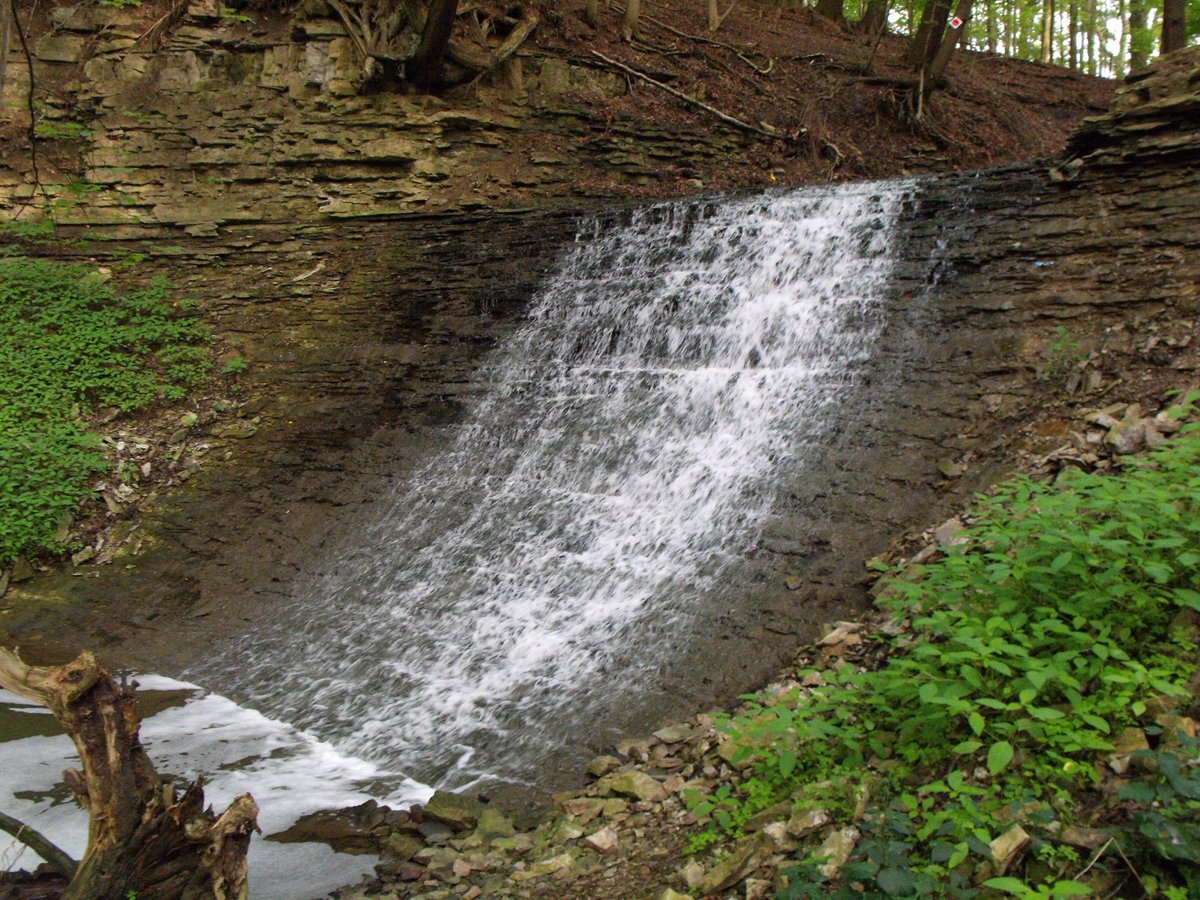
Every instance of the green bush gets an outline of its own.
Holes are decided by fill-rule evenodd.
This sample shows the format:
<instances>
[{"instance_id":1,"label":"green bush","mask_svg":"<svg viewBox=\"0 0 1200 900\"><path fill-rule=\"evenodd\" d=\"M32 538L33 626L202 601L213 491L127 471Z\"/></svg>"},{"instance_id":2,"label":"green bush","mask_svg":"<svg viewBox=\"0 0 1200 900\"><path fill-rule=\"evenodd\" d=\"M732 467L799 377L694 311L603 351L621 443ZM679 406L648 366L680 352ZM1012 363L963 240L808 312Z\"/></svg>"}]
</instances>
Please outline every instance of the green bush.
<instances>
[{"instance_id":1,"label":"green bush","mask_svg":"<svg viewBox=\"0 0 1200 900\"><path fill-rule=\"evenodd\" d=\"M864 776L876 781L861 843L845 873L890 895L945 893L971 895L954 870L968 858L990 859L989 843L1023 813L1071 822L1079 796L1102 780L1098 761L1119 731L1143 718L1152 699L1182 697L1197 661L1194 631L1179 627L1181 612L1200 610L1200 442L1190 425L1183 434L1112 477L1066 470L1052 486L1020 477L980 501L964 543L927 567L896 573L880 604L911 626L877 671L858 672L850 665L820 675L831 683L806 696L751 703L748 713L727 724L743 758L755 756L754 775L736 795L695 799L696 812L713 816L713 824L692 843L696 850L712 842L719 828L734 834L752 813L816 783L822 807L849 810ZM1032 890L1031 896L1067 895L1078 887L1065 881ZM1151 845L1153 827L1167 834L1167 824L1145 820L1139 826ZM802 882L821 882L812 864L798 870ZM809 896L797 884L788 896Z\"/></svg>"},{"instance_id":2,"label":"green bush","mask_svg":"<svg viewBox=\"0 0 1200 900\"><path fill-rule=\"evenodd\" d=\"M160 278L144 289L119 296L87 267L9 256L0 258L0 413L0 565L24 553L52 549L58 524L88 494L88 479L105 464L98 436L88 432L84 416L107 407L121 412L142 409L162 400L178 400L205 374L209 357L204 330L195 317L173 302L169 284Z\"/></svg>"}]
</instances>

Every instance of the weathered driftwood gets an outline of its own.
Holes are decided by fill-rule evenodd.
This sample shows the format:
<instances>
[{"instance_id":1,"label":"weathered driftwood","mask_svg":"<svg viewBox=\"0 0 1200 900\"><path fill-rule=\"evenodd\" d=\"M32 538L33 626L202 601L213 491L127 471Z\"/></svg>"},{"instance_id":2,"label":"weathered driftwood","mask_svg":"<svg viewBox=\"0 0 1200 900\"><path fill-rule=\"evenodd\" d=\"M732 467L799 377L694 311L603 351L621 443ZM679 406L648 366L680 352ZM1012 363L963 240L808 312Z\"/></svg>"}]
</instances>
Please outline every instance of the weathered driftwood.
<instances>
[{"instance_id":1,"label":"weathered driftwood","mask_svg":"<svg viewBox=\"0 0 1200 900\"><path fill-rule=\"evenodd\" d=\"M14 651L0 650L0 686L49 709L74 742L83 765L82 771L66 770L63 777L90 818L87 850L63 896L72 900L126 896L133 891L140 900L232 900L247 897L246 857L251 831L256 829L257 806L249 794L238 797L220 817L205 809L201 782L188 785L180 797L174 785L160 778L138 740L139 723L132 686L114 680L89 651L60 668L27 666Z\"/></svg>"}]
</instances>

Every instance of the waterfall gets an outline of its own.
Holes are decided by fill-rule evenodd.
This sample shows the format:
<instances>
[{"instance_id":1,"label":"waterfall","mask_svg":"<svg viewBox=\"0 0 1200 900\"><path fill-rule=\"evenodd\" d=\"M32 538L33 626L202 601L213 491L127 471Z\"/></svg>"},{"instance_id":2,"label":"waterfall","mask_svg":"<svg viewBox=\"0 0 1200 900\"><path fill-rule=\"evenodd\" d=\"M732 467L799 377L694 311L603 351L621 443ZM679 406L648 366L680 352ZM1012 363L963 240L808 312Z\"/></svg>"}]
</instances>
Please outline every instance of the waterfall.
<instances>
[{"instance_id":1,"label":"waterfall","mask_svg":"<svg viewBox=\"0 0 1200 900\"><path fill-rule=\"evenodd\" d=\"M622 225L603 219L585 222L559 269L532 300L526 321L477 373L481 392L449 447L369 509L358 533L345 535L328 573L221 663L237 672L236 686L211 669L203 677L270 714L316 733L345 751L399 766L417 777L458 788L481 776L528 777L552 748L574 740L596 717L638 692L664 660L684 650L704 597L737 595L737 568L770 515L773 483L806 452L813 452L871 353L895 248L893 225L910 187L889 183L809 189L730 199L657 204L632 213Z\"/></svg>"}]
</instances>

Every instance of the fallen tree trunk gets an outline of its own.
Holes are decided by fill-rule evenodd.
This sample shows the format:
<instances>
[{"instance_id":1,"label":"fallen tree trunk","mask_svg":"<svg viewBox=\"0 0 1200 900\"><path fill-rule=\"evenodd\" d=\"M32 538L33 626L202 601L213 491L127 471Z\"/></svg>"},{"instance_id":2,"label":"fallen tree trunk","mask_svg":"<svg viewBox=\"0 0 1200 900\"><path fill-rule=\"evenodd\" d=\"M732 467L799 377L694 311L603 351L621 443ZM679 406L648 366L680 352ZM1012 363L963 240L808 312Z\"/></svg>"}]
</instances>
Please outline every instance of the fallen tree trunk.
<instances>
[{"instance_id":1,"label":"fallen tree trunk","mask_svg":"<svg viewBox=\"0 0 1200 900\"><path fill-rule=\"evenodd\" d=\"M234 900L247 897L246 854L258 810L250 794L239 797L218 818L205 808L201 782L188 785L181 797L173 784L160 778L138 740L139 723L133 688L112 678L88 651L63 667L35 667L25 664L15 652L0 649L0 686L49 709L74 742L84 769L64 771L65 781L89 816L88 848L63 896L72 900L125 897L132 892L141 900Z\"/></svg>"}]
</instances>

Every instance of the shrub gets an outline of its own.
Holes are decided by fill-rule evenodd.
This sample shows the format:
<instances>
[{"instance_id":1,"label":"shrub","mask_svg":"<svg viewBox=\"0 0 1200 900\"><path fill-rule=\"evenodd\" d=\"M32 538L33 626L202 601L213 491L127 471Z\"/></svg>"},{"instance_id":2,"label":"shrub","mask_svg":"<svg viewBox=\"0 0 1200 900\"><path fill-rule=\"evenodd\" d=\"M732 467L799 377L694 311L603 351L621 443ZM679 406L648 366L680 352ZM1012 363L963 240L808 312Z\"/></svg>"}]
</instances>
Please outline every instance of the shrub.
<instances>
[{"instance_id":1,"label":"shrub","mask_svg":"<svg viewBox=\"0 0 1200 900\"><path fill-rule=\"evenodd\" d=\"M1019 477L979 502L965 543L922 569L895 574L880 604L909 626L891 648L879 670L860 672L849 665L819 674L830 683L805 696L751 702L747 713L727 724L743 758L756 757L754 774L735 797L725 792L714 825L735 834L750 815L807 785L822 784L821 806L847 808L868 770L877 783L862 828L864 838L844 873L887 894L959 892L957 867L970 857L990 860L989 843L1015 819L1072 821L1080 794L1102 781L1098 757L1113 749L1112 737L1145 716L1151 700L1181 697L1198 659L1194 632L1180 623L1200 607L1200 443L1191 425L1182 434L1112 477L1067 470L1051 485ZM1137 822L1145 845L1152 848L1181 835L1179 823L1148 810ZM1029 896L1065 896L1079 887L1066 881L1030 890ZM795 872L802 884L823 881L811 859ZM713 824L692 843L698 849L714 841ZM697 798L695 809L712 815L718 804ZM787 896L810 896L798 883ZM1182 776L1166 786L1179 792Z\"/></svg>"}]
</instances>

